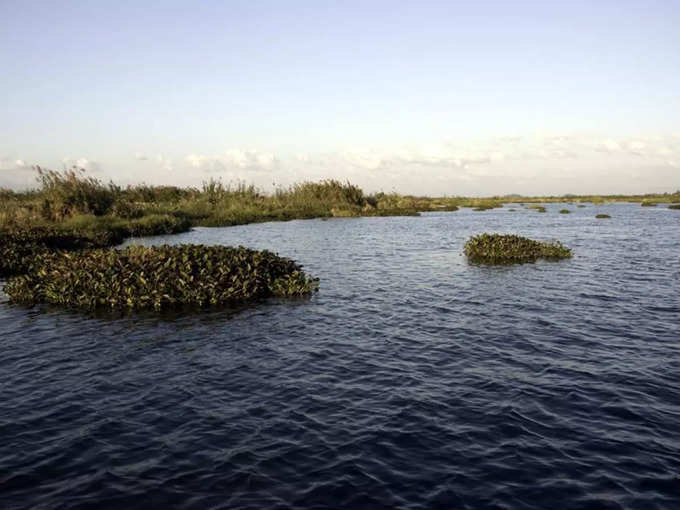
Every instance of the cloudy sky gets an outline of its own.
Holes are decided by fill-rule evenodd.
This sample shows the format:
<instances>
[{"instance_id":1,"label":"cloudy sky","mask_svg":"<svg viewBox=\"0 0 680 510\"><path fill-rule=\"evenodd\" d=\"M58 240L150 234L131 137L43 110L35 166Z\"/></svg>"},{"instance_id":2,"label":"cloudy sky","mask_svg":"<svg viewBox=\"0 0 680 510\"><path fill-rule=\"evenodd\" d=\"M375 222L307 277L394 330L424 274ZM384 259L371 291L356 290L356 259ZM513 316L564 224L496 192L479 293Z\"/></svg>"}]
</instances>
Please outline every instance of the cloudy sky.
<instances>
[{"instance_id":1,"label":"cloudy sky","mask_svg":"<svg viewBox=\"0 0 680 510\"><path fill-rule=\"evenodd\" d=\"M33 164L57 169L77 165L108 181L198 185L210 178L251 181L266 190L305 179L346 178L367 190L439 195L541 194L673 191L680 188L680 0L516 1L278 1L136 1L0 0L0 187L23 187L34 184Z\"/></svg>"}]
</instances>

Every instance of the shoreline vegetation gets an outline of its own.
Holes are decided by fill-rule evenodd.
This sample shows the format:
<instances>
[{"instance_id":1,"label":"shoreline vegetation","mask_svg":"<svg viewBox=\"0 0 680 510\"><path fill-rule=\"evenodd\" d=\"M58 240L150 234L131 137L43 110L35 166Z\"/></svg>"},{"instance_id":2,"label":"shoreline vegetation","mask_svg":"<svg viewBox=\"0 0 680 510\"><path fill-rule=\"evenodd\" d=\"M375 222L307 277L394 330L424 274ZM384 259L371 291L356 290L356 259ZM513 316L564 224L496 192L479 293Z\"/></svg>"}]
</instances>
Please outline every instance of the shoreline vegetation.
<instances>
[{"instance_id":1,"label":"shoreline vegetation","mask_svg":"<svg viewBox=\"0 0 680 510\"><path fill-rule=\"evenodd\" d=\"M640 203L644 206L668 203L675 209L680 202L680 192L652 195L636 195L523 197L519 195L496 196L484 198L456 197L423 197L393 193L366 194L356 185L335 180L299 183L267 194L243 182L228 184L212 179L198 188L141 185L122 187L111 182L105 183L75 167L59 172L36 167L38 188L21 192L0 188L0 278L25 276L25 280L7 282L10 298L19 302L42 302L47 291L36 290L32 295L27 288L29 281L39 288L47 288L46 261L51 260L67 274L80 274L67 261L72 260L91 268L96 261L108 263L110 257L129 257L124 252L108 250L130 237L177 234L198 226L210 227L239 225L257 222L320 218L340 218L370 216L418 216L421 212L456 211L462 208L480 211L502 208L504 204L517 204L539 212L546 212L545 203L563 203L585 205L620 201ZM171 294L167 300L150 301L134 289L131 308L146 307L149 302L162 308L169 303L210 303L214 298L175 298ZM303 272L301 279L292 285L289 295L304 295L317 288ZM149 248L157 256L173 252L164 247ZM191 255L212 257L203 246ZM117 308L118 303L107 298L110 305ZM279 290L271 295L287 295ZM55 282L59 275L52 275ZM235 259L227 257L233 264Z\"/></svg>"}]
</instances>

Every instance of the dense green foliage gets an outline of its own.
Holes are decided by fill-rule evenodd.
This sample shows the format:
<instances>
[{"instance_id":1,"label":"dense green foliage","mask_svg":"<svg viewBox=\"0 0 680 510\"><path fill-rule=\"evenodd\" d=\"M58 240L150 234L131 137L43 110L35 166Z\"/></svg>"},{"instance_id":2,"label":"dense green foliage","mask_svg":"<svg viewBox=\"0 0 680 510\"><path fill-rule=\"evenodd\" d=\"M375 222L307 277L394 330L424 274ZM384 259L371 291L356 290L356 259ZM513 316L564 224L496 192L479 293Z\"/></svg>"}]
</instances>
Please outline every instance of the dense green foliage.
<instances>
[{"instance_id":1,"label":"dense green foliage","mask_svg":"<svg viewBox=\"0 0 680 510\"><path fill-rule=\"evenodd\" d=\"M544 213L546 212L546 208L544 206L536 205L530 205L526 208L531 209L533 209L540 213Z\"/></svg>"},{"instance_id":2,"label":"dense green foliage","mask_svg":"<svg viewBox=\"0 0 680 510\"><path fill-rule=\"evenodd\" d=\"M607 219L611 218L611 216L607 214L598 214L594 217L598 219Z\"/></svg>"},{"instance_id":3,"label":"dense green foliage","mask_svg":"<svg viewBox=\"0 0 680 510\"><path fill-rule=\"evenodd\" d=\"M566 209L562 209L558 212L561 214L570 214L571 212L570 210Z\"/></svg>"},{"instance_id":4,"label":"dense green foliage","mask_svg":"<svg viewBox=\"0 0 680 510\"><path fill-rule=\"evenodd\" d=\"M470 238L466 243L464 249L465 254L471 262L486 264L505 264L533 262L540 258L551 260L567 258L572 256L571 250L558 242L542 242L515 235L493 234L484 233Z\"/></svg>"},{"instance_id":5,"label":"dense green foliage","mask_svg":"<svg viewBox=\"0 0 680 510\"><path fill-rule=\"evenodd\" d=\"M680 210L680 204L672 204L668 206L669 209Z\"/></svg>"},{"instance_id":6,"label":"dense green foliage","mask_svg":"<svg viewBox=\"0 0 680 510\"><path fill-rule=\"evenodd\" d=\"M0 231L0 277L26 273L42 254L57 251L69 251L112 246L121 242L124 236L116 232L106 231L82 233L71 229L41 227L7 232Z\"/></svg>"},{"instance_id":7,"label":"dense green foliage","mask_svg":"<svg viewBox=\"0 0 680 510\"><path fill-rule=\"evenodd\" d=\"M157 247L131 246L121 250L94 249L77 252L46 252L36 258L29 273L11 278L5 287L5 291L13 302L25 304L48 303L84 309L106 308L117 309L163 309L186 305L201 307L241 302L273 296L288 297L310 295L317 287L317 281L307 277L296 263L267 251L256 251L241 247L235 248L216 246L188 245L171 246L165 245Z\"/></svg>"},{"instance_id":8,"label":"dense green foliage","mask_svg":"<svg viewBox=\"0 0 680 510\"><path fill-rule=\"evenodd\" d=\"M0 277L19 274L27 272L37 256L49 251L68 251L115 246L128 237L135 237L178 233L190 229L190 223L185 219L167 215L152 215L133 220L127 221L112 217L97 217L90 215L81 215L56 224L43 224L36 227L22 228L8 228L0 231Z\"/></svg>"},{"instance_id":9,"label":"dense green foliage","mask_svg":"<svg viewBox=\"0 0 680 510\"><path fill-rule=\"evenodd\" d=\"M117 189L113 184L106 186L96 179L84 175L84 171L73 168L62 173L37 167L38 179L41 184L41 215L48 220L60 220L78 214L93 214L97 216L106 214L114 203Z\"/></svg>"}]
</instances>

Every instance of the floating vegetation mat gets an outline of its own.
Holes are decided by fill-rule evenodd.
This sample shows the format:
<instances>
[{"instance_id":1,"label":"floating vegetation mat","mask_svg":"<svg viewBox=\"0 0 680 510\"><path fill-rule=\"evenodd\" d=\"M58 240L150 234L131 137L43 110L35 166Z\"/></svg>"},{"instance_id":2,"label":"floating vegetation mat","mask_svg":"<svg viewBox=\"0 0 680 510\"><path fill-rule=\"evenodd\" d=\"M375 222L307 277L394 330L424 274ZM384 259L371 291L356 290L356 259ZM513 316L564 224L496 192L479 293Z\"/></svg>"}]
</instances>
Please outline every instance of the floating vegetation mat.
<instances>
[{"instance_id":1,"label":"floating vegetation mat","mask_svg":"<svg viewBox=\"0 0 680 510\"><path fill-rule=\"evenodd\" d=\"M546 208L544 206L536 205L530 205L526 208L536 210L537 212L544 213L546 212Z\"/></svg>"},{"instance_id":2,"label":"floating vegetation mat","mask_svg":"<svg viewBox=\"0 0 680 510\"><path fill-rule=\"evenodd\" d=\"M611 218L611 216L607 214L598 214L594 217L598 219L607 219Z\"/></svg>"},{"instance_id":3,"label":"floating vegetation mat","mask_svg":"<svg viewBox=\"0 0 680 510\"><path fill-rule=\"evenodd\" d=\"M668 206L669 209L680 210L680 204L672 204Z\"/></svg>"},{"instance_id":4,"label":"floating vegetation mat","mask_svg":"<svg viewBox=\"0 0 680 510\"><path fill-rule=\"evenodd\" d=\"M485 264L507 264L533 262L540 258L551 260L570 258L572 254L571 250L557 241L553 242L542 242L515 235L490 234L484 233L470 238L466 243L464 249L465 254L471 262Z\"/></svg>"},{"instance_id":5,"label":"floating vegetation mat","mask_svg":"<svg viewBox=\"0 0 680 510\"><path fill-rule=\"evenodd\" d=\"M570 214L571 212L570 210L566 209L562 209L558 212L561 214Z\"/></svg>"},{"instance_id":6,"label":"floating vegetation mat","mask_svg":"<svg viewBox=\"0 0 680 510\"><path fill-rule=\"evenodd\" d=\"M172 246L165 245L155 247L131 246L121 250L96 249L77 252L47 252L37 256L29 273L11 278L5 286L5 291L12 302L28 305L47 303L83 309L107 308L112 309L153 309L158 310L183 306L203 307L244 302L269 297L284 297L307 296L318 288L318 281L305 275L300 265L289 259L280 257L271 252L220 246L186 245Z\"/></svg>"},{"instance_id":7,"label":"floating vegetation mat","mask_svg":"<svg viewBox=\"0 0 680 510\"><path fill-rule=\"evenodd\" d=\"M41 256L55 250L65 250L69 251L105 247L117 244L123 240L123 236L116 233L108 232L84 233L54 228L43 227L37 228L17 230L6 232L0 232L0 277L10 276L25 273L39 260Z\"/></svg>"}]
</instances>

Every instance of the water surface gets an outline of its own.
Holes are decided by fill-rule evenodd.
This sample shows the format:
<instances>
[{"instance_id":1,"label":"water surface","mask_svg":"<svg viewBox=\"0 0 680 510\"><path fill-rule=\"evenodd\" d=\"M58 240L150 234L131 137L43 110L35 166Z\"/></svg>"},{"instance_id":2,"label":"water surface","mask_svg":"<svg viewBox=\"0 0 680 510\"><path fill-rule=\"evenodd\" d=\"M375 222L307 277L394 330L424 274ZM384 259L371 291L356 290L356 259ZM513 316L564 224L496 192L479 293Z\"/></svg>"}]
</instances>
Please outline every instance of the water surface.
<instances>
[{"instance_id":1,"label":"water surface","mask_svg":"<svg viewBox=\"0 0 680 510\"><path fill-rule=\"evenodd\" d=\"M546 214L521 209L424 214L420 217L312 220L195 230L187 234L131 242L221 244L265 248L296 260L321 281L320 292L308 301L269 301L237 310L216 310L201 314L86 315L43 307L27 309L0 303L0 508L481 508L678 508L680 491L680 212L629 204L572 207L572 215L556 214L565 205L553 204ZM520 234L539 239L559 239L574 250L574 259L506 267L469 266L461 252L466 238L483 231ZM601 211L612 215L611 220L595 220Z\"/></svg>"}]
</instances>

